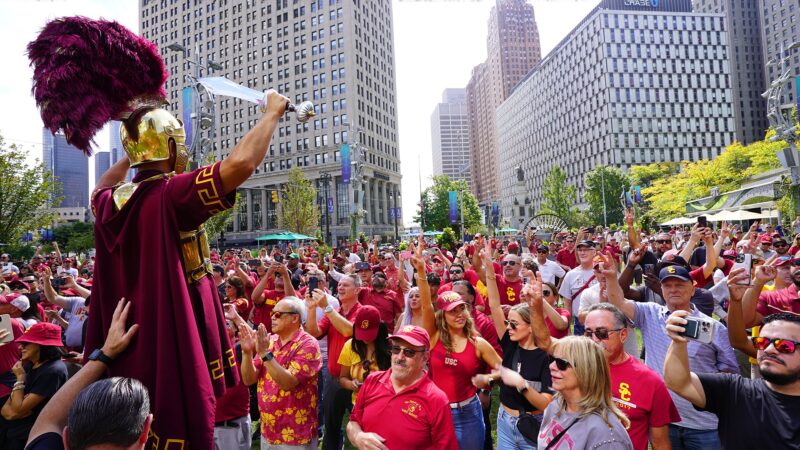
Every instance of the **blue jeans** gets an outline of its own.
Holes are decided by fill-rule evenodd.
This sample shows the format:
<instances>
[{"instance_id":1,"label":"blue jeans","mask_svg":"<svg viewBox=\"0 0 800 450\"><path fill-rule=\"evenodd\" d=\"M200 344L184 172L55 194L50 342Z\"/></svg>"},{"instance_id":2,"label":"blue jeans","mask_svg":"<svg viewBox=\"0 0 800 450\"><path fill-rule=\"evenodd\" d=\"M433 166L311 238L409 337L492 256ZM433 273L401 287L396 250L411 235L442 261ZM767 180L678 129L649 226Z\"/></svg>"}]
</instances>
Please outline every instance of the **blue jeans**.
<instances>
[{"instance_id":1,"label":"blue jeans","mask_svg":"<svg viewBox=\"0 0 800 450\"><path fill-rule=\"evenodd\" d=\"M669 425L669 436L673 450L717 450L721 449L721 444L717 430L697 430L683 427L676 425Z\"/></svg>"},{"instance_id":2,"label":"blue jeans","mask_svg":"<svg viewBox=\"0 0 800 450\"><path fill-rule=\"evenodd\" d=\"M517 450L536 450L536 443L527 440L519 431L516 426L519 418L509 414L501 405L497 417L497 450L504 450L512 449Z\"/></svg>"},{"instance_id":3,"label":"blue jeans","mask_svg":"<svg viewBox=\"0 0 800 450\"><path fill-rule=\"evenodd\" d=\"M454 424L456 437L459 445L460 450L482 450L484 445L485 433L485 429L481 404L476 394L467 405L455 408L451 407L451 413Z\"/></svg>"}]
</instances>

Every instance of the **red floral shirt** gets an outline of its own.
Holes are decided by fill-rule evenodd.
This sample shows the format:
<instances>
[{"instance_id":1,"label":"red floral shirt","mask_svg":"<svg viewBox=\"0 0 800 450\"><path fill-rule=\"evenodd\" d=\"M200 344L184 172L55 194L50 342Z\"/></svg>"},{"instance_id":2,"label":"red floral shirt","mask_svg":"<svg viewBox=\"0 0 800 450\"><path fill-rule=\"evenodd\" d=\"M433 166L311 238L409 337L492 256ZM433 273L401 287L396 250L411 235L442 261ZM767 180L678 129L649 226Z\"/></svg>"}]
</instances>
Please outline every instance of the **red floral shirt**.
<instances>
[{"instance_id":1,"label":"red floral shirt","mask_svg":"<svg viewBox=\"0 0 800 450\"><path fill-rule=\"evenodd\" d=\"M261 434L269 444L280 445L307 445L316 436L318 418L317 377L322 361L318 340L303 330L299 330L293 338L283 345L277 335L271 336L270 350L275 354L274 359L298 379L298 386L287 392L268 374L265 366L259 357L253 358L257 374L257 383L258 401L261 420Z\"/></svg>"}]
</instances>

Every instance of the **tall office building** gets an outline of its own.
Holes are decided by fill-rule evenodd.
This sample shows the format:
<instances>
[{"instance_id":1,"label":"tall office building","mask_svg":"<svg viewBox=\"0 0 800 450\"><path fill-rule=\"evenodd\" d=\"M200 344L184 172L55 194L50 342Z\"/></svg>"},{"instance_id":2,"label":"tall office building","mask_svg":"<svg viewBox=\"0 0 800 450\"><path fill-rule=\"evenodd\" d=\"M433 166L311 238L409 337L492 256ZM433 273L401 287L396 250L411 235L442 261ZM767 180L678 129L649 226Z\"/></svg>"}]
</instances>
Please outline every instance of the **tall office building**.
<instances>
[{"instance_id":1,"label":"tall office building","mask_svg":"<svg viewBox=\"0 0 800 450\"><path fill-rule=\"evenodd\" d=\"M109 148L110 150L109 167L114 165L114 164L125 156L125 152L122 146L120 135L121 121L111 121L109 124ZM133 178L135 169L130 169L126 177L125 181L129 181Z\"/></svg>"},{"instance_id":2,"label":"tall office building","mask_svg":"<svg viewBox=\"0 0 800 450\"><path fill-rule=\"evenodd\" d=\"M495 109L508 97L516 85L541 58L540 42L533 7L525 0L497 0L491 11L488 25L487 48L487 60L473 69L471 78L467 86L467 96L469 123L471 163L474 169L471 174L472 182L472 190L480 203L487 204L498 198L500 192L498 154L496 139Z\"/></svg>"},{"instance_id":3,"label":"tall office building","mask_svg":"<svg viewBox=\"0 0 800 450\"><path fill-rule=\"evenodd\" d=\"M433 175L447 175L452 180L465 180L470 183L470 173L469 134L466 97L466 89L444 89L442 103L437 104L431 116L431 127L433 166Z\"/></svg>"},{"instance_id":4,"label":"tall office building","mask_svg":"<svg viewBox=\"0 0 800 450\"><path fill-rule=\"evenodd\" d=\"M95 176L95 186L96 186L101 176L109 169L110 165L110 159L111 153L109 152L103 151L101 152L96 152L94 155L94 162L95 166L94 170Z\"/></svg>"},{"instance_id":5,"label":"tall office building","mask_svg":"<svg viewBox=\"0 0 800 450\"><path fill-rule=\"evenodd\" d=\"M44 127L42 131L43 143L43 161L45 168L53 174L55 179L61 186L61 194L62 200L58 207L65 208L87 208L89 201L89 167L88 158L78 149L67 143L66 138L61 132L54 135Z\"/></svg>"},{"instance_id":6,"label":"tall office building","mask_svg":"<svg viewBox=\"0 0 800 450\"><path fill-rule=\"evenodd\" d=\"M725 15L726 27L729 44L729 56L731 63L731 83L733 98L734 115L736 123L735 139L745 145L763 139L768 125L766 107L766 101L761 95L765 90L764 71L760 13L757 0L746 0L741 2L722 0L693 0L693 11L701 13L721 13Z\"/></svg>"},{"instance_id":7,"label":"tall office building","mask_svg":"<svg viewBox=\"0 0 800 450\"><path fill-rule=\"evenodd\" d=\"M800 29L798 29L798 21L800 14L800 6L797 1L775 0L759 0L758 5L761 9L761 39L763 52L765 83L768 87L775 80L782 76L782 60L788 57L788 66L790 70L788 86L784 91L780 102L783 109L790 109L797 104L797 94L796 76L800 76L800 48L792 48L793 44L800 43Z\"/></svg>"},{"instance_id":8,"label":"tall office building","mask_svg":"<svg viewBox=\"0 0 800 450\"><path fill-rule=\"evenodd\" d=\"M733 109L727 34L724 15L691 13L690 0L665 0L649 2L650 7L626 7L627 0L607 0L602 2L545 57L497 110L503 216L511 216L518 168L522 170L525 187L535 212L542 206L542 182L554 165L566 171L568 183L578 187L579 202L583 201L585 173L600 165L614 166L627 170L630 166L665 161L695 160L716 157L732 139L736 128ZM621 193L608 193L615 198Z\"/></svg>"},{"instance_id":9,"label":"tall office building","mask_svg":"<svg viewBox=\"0 0 800 450\"><path fill-rule=\"evenodd\" d=\"M400 165L398 145L392 9L391 0L323 0L296 2L281 0L266 2L250 0L196 0L191 2L140 0L140 21L142 35L158 44L171 75L166 85L172 111L179 117L183 117L179 100L186 76L200 71L202 75L224 76L242 85L261 91L273 88L287 96L296 104L309 99L315 103L318 115L302 125L290 113L280 121L263 163L242 188L242 201L230 232L225 235L228 242L251 243L257 237L276 230L277 205L271 201L272 194L288 180L288 170L298 166L318 187L322 226L329 215L332 241L348 237L352 214L359 213L359 230L368 235L392 235L402 225L400 211ZM216 137L213 143L213 155L224 158L261 117L258 106L235 98L216 98L215 113ZM353 169L349 184L342 177L343 160ZM350 155L341 153L345 143L350 144ZM196 57L200 66L192 64Z\"/></svg>"}]
</instances>

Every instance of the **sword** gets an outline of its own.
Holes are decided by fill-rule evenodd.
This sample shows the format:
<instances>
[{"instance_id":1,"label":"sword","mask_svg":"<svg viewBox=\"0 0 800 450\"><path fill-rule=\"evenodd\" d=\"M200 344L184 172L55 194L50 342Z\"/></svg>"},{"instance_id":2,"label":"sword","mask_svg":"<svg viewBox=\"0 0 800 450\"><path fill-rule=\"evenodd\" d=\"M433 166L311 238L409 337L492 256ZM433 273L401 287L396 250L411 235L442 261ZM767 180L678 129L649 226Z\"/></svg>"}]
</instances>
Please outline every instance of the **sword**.
<instances>
[{"instance_id":1,"label":"sword","mask_svg":"<svg viewBox=\"0 0 800 450\"><path fill-rule=\"evenodd\" d=\"M206 77L196 80L201 84L210 92L215 95L229 96L241 99L259 105L263 113L266 109L266 93L242 86L224 77ZM305 122L315 115L313 102L306 101L296 105L289 103L286 109L289 112L294 112L299 122Z\"/></svg>"}]
</instances>

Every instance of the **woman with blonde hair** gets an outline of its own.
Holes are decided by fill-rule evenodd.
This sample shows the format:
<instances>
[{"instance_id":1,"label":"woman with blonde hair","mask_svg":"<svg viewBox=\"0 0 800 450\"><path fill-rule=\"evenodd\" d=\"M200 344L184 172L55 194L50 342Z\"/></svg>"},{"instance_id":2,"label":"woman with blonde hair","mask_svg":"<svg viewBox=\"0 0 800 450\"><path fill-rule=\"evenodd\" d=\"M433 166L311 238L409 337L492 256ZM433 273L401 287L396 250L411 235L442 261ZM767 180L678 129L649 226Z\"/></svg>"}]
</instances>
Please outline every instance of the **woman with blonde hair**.
<instances>
[{"instance_id":1,"label":"woman with blonde hair","mask_svg":"<svg viewBox=\"0 0 800 450\"><path fill-rule=\"evenodd\" d=\"M427 315L423 313L422 295L418 286L410 288L405 297L405 304L403 312L400 315L395 326L395 334L402 326L409 325L415 325L427 330L435 326L433 315Z\"/></svg>"},{"instance_id":2,"label":"woman with blonde hair","mask_svg":"<svg viewBox=\"0 0 800 450\"><path fill-rule=\"evenodd\" d=\"M569 449L598 449L633 450L633 445L626 430L630 423L629 419L617 408L612 400L609 368L602 349L590 339L582 336L568 336L553 343L550 368L553 389L557 392L552 401L545 410L538 441L538 449L558 449L562 443L569 443Z\"/></svg>"},{"instance_id":3,"label":"woman with blonde hair","mask_svg":"<svg viewBox=\"0 0 800 450\"><path fill-rule=\"evenodd\" d=\"M470 307L456 292L446 291L439 295L436 302L437 310L435 314L431 305L431 292L428 283L421 245L412 259L412 263L417 273L416 278L421 296L420 300L426 329L431 337L429 371L432 380L448 397L456 435L460 450L480 450L484 448L485 430L482 408L478 395L478 380L492 368L500 364L501 360L494 348L476 331L470 312Z\"/></svg>"}]
</instances>

